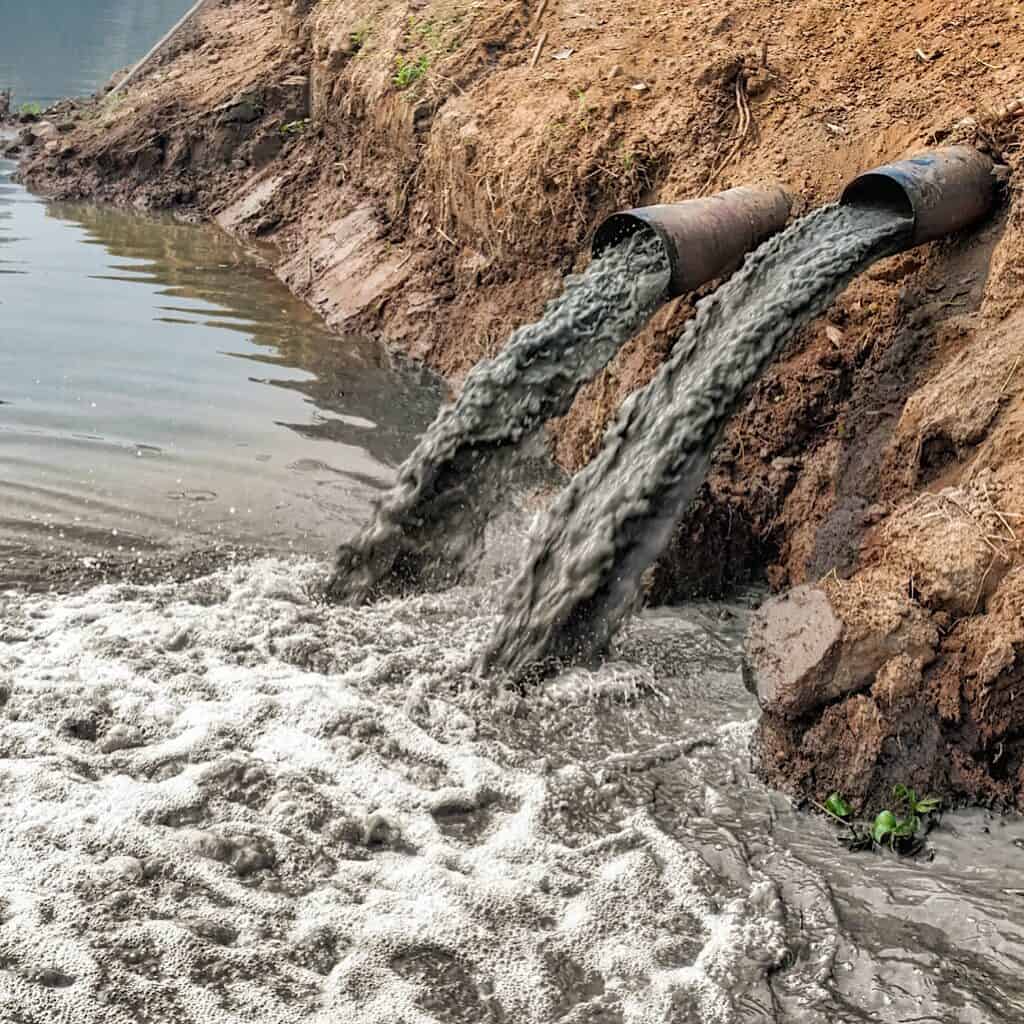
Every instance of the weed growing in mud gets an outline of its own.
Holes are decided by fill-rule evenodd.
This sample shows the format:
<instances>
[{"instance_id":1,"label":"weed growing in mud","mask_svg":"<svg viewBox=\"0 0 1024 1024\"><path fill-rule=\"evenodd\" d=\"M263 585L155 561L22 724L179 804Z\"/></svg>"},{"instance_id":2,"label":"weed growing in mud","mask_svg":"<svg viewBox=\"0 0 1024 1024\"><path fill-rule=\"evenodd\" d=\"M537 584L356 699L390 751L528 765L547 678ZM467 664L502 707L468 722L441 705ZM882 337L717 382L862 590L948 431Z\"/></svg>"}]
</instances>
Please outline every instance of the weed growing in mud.
<instances>
[{"instance_id":1,"label":"weed growing in mud","mask_svg":"<svg viewBox=\"0 0 1024 1024\"><path fill-rule=\"evenodd\" d=\"M934 796L919 797L913 788L900 784L893 788L894 809L883 809L870 823L853 821L853 808L839 793L832 793L823 805L815 803L816 807L849 831L839 837L839 841L852 851L889 847L893 852L904 855L912 855L920 852L924 844L920 830L941 807L941 798Z\"/></svg>"},{"instance_id":2,"label":"weed growing in mud","mask_svg":"<svg viewBox=\"0 0 1024 1024\"><path fill-rule=\"evenodd\" d=\"M32 102L34 103L23 103L20 108L20 113L24 115L37 116L42 115L42 108L40 104Z\"/></svg>"},{"instance_id":3,"label":"weed growing in mud","mask_svg":"<svg viewBox=\"0 0 1024 1024\"><path fill-rule=\"evenodd\" d=\"M354 29L349 36L352 54L359 54L365 47L371 31L369 26L363 24Z\"/></svg>"},{"instance_id":4,"label":"weed growing in mud","mask_svg":"<svg viewBox=\"0 0 1024 1024\"><path fill-rule=\"evenodd\" d=\"M430 57L422 54L416 61L410 61L400 55L396 60L396 72L393 78L394 84L400 89L406 89L422 79L430 67Z\"/></svg>"},{"instance_id":5,"label":"weed growing in mud","mask_svg":"<svg viewBox=\"0 0 1024 1024\"><path fill-rule=\"evenodd\" d=\"M309 118L293 121L281 125L279 129L280 133L286 135L296 135L304 133L309 127L311 122Z\"/></svg>"}]
</instances>

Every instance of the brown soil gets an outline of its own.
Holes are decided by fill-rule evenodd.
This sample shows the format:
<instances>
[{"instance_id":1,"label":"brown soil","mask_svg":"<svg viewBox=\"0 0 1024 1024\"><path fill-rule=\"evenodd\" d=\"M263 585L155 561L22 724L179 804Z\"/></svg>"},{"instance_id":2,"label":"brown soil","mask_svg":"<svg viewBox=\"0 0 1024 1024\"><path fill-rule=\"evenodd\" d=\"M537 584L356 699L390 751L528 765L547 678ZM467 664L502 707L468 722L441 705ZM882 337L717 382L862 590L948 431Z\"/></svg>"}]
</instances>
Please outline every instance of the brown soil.
<instances>
[{"instance_id":1,"label":"brown soil","mask_svg":"<svg viewBox=\"0 0 1024 1024\"><path fill-rule=\"evenodd\" d=\"M497 350L513 326L537 314L564 274L584 262L589 235L603 216L626 205L686 198L709 188L779 180L809 207L830 200L853 174L916 147L953 137L981 144L1016 167L1022 122L998 112L1024 91L1024 34L1016 8L986 1L836 4L806 0L650 5L633 2L394 0L223 0L208 7L187 39L114 102L69 107L23 136L25 181L60 197L92 197L215 220L232 233L271 239L281 250L280 277L340 329L369 332L427 362L457 384L477 360ZM1018 563L1024 508L1024 368L1019 366L1024 294L1024 226L1014 186L1004 208L977 231L886 261L850 288L827 318L804 332L760 382L719 448L707 484L651 585L654 600L714 591L764 570L776 589L829 577L832 594L899 594L930 620L940 639L927 660L896 653L856 690L796 719L767 709L757 741L766 775L777 785L822 797L832 787L869 804L895 779L965 798L1024 802L1024 702L1013 704L1024 679L1024 585ZM556 458L572 471L588 462L621 399L649 379L692 307L679 299L590 384L551 434ZM730 164L719 167L733 145L736 76L746 80L756 129Z\"/></svg>"}]
</instances>

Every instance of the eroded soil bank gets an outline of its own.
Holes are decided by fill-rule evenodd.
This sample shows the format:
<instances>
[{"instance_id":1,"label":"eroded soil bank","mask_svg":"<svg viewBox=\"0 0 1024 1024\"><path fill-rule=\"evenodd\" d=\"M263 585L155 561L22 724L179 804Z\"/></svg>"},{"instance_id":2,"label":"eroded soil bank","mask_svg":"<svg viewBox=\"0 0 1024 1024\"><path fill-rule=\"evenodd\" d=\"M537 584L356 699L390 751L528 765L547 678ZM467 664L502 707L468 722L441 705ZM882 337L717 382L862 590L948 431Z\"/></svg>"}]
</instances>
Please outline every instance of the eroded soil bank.
<instances>
[{"instance_id":1,"label":"eroded soil bank","mask_svg":"<svg viewBox=\"0 0 1024 1024\"><path fill-rule=\"evenodd\" d=\"M565 273L581 264L594 224L615 208L748 183L780 181L811 207L833 198L854 173L916 147L950 140L975 142L1017 168L1020 128L1011 102L1024 91L1020 14L984 2L834 5L797 2L650 6L607 2L376 3L226 0L209 6L169 54L115 101L64 106L20 137L25 181L50 195L101 199L215 220L232 233L273 239L282 252L278 275L336 326L370 331L458 381L479 358L494 353L514 326L536 315ZM810 585L787 605L770 605L754 629L752 654L765 710L756 743L765 777L779 787L820 797L839 787L858 804L877 805L895 780L970 800L1024 804L1024 705L1014 701L1024 679L1024 578L1018 540L1024 525L1024 370L1019 367L1024 320L1024 234L1013 180L1000 212L976 232L883 262L850 288L827 317L803 333L758 385L719 448L706 487L651 588L654 601L716 590L767 570L774 590ZM550 435L557 460L573 471L593 457L610 414L660 363L691 307L682 299L667 309L588 387ZM738 95L748 97L754 127L737 140ZM799 665L788 654L809 636L814 640Z\"/></svg>"}]
</instances>

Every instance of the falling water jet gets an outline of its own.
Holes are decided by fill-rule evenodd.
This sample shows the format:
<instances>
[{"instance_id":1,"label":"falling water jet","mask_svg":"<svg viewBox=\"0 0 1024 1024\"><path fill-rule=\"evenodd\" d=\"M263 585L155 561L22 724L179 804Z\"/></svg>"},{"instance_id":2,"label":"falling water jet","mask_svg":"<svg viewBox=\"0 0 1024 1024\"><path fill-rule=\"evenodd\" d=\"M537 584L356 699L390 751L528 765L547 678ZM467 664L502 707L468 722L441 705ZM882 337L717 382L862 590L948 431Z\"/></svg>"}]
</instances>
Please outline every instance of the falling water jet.
<instances>
[{"instance_id":1,"label":"falling water jet","mask_svg":"<svg viewBox=\"0 0 1024 1024\"><path fill-rule=\"evenodd\" d=\"M861 176L848 187L841 203L818 209L760 247L737 273L713 295L701 301L670 356L646 388L630 397L609 429L601 453L563 490L531 544L526 565L507 595L504 614L481 659L481 671L499 670L519 679L565 661L592 660L602 655L619 623L641 599L641 574L660 556L704 479L716 444L750 384L757 379L788 338L827 308L849 281L876 260L973 223L992 207L995 189L993 162L970 148L935 150Z\"/></svg>"},{"instance_id":2,"label":"falling water jet","mask_svg":"<svg viewBox=\"0 0 1024 1024\"><path fill-rule=\"evenodd\" d=\"M749 250L786 225L791 202L780 189L741 188L703 199L629 211L610 217L595 235L594 260L583 274L569 278L562 293L549 304L541 321L517 330L500 354L473 369L457 401L443 410L399 472L396 483L377 505L371 523L351 542L340 546L328 597L356 605L389 594L441 588L458 582L475 560L487 522L529 478L531 463L525 456L544 422L567 412L580 387L596 375L669 297L684 293L732 270Z\"/></svg>"}]
</instances>

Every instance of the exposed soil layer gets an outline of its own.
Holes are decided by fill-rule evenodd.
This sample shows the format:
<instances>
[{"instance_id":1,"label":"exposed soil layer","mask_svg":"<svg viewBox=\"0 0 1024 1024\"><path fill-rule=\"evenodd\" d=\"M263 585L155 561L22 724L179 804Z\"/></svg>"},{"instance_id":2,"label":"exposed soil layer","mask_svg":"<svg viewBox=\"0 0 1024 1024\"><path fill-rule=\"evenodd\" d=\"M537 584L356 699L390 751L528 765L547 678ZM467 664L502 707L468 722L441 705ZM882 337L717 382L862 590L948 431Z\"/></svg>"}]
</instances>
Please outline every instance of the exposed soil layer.
<instances>
[{"instance_id":1,"label":"exposed soil layer","mask_svg":"<svg viewBox=\"0 0 1024 1024\"><path fill-rule=\"evenodd\" d=\"M209 6L185 39L115 101L67 105L22 131L19 147L27 183L57 197L91 197L215 220L232 233L268 238L281 249L280 277L336 326L367 331L429 363L457 385L477 359L496 352L513 327L535 317L568 271L581 265L594 226L613 209L745 183L781 182L811 207L834 197L851 175L915 147L951 139L978 143L1017 168L1020 131L1012 99L1024 92L1021 13L986 1L846 4L701 2L653 8L632 2L392 2L226 0ZM1024 704L1013 703L1024 674L1018 535L1024 527L1024 370L1019 366L1024 294L1024 233L1015 184L1003 208L977 231L884 262L850 288L827 317L804 332L757 385L718 449L711 473L668 558L652 574L652 599L713 592L763 569L775 589L822 580L841 625L839 646L863 641L848 595L862 594L867 605L899 600L935 634L926 654L883 645L887 657L852 682L853 689L793 713L768 701L757 745L771 783L820 798L837 787L862 805L878 804L893 781L943 789L951 797L1012 803L1024 799ZM610 415L660 364L692 306L685 298L666 309L584 391L551 433L555 456L571 471L592 459ZM754 128L736 147L738 81L749 98Z\"/></svg>"}]
</instances>

